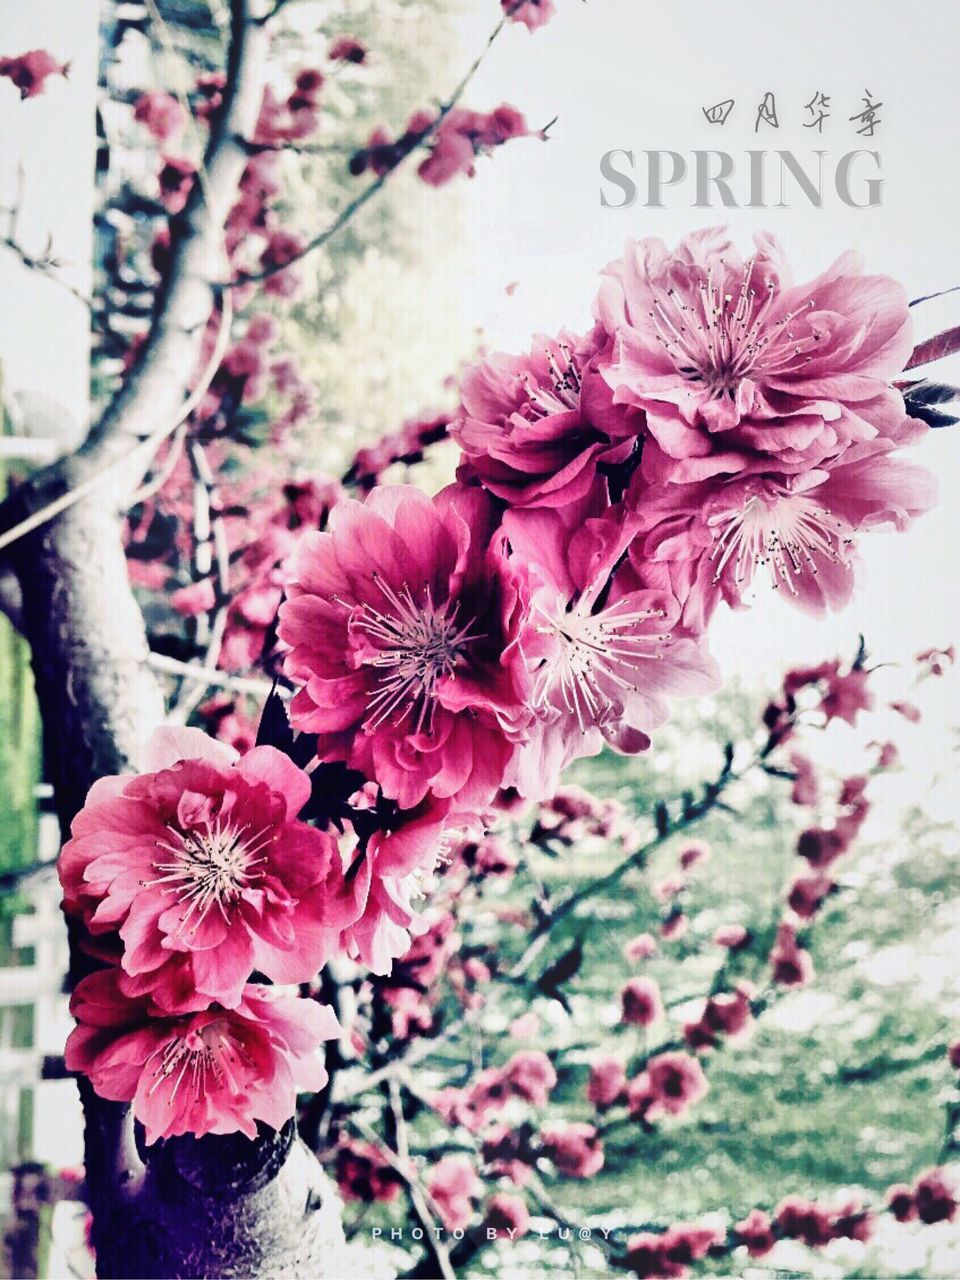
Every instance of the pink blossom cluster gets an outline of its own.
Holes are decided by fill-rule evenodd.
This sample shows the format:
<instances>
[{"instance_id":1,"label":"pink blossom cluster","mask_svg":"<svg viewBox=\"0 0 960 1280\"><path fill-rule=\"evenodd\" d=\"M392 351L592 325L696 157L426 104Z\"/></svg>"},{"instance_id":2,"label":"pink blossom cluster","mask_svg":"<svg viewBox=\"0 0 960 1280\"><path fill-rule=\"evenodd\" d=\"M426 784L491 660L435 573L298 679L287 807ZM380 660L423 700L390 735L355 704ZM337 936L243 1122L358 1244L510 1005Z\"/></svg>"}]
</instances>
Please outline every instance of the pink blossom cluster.
<instances>
[{"instance_id":1,"label":"pink blossom cluster","mask_svg":"<svg viewBox=\"0 0 960 1280\"><path fill-rule=\"evenodd\" d=\"M336 839L297 818L312 791L309 778L275 747L256 747L243 757L196 729L159 729L144 751L145 774L104 777L95 783L61 853L59 867L66 911L85 925L88 949L111 966L79 981L70 1006L78 1024L66 1044L67 1065L88 1075L100 1096L132 1103L150 1141L176 1134L242 1132L254 1138L258 1121L278 1129L293 1113L297 1086L318 1089L326 1079L318 1045L340 1033L330 1008L265 986L255 975L283 985L309 980L337 945L340 931L356 917L354 893L346 882Z\"/></svg>"},{"instance_id":2,"label":"pink blossom cluster","mask_svg":"<svg viewBox=\"0 0 960 1280\"><path fill-rule=\"evenodd\" d=\"M505 103L486 113L455 106L439 114L425 110L414 112L401 135L393 139L383 126L377 126L365 146L351 156L350 171L356 176L368 171L381 178L391 172L407 156L422 146L429 152L416 170L420 179L435 188L444 185L460 174L475 176L475 160L516 138L545 136L544 132L531 129L520 111ZM531 0L526 7L535 8L538 0Z\"/></svg>"}]
</instances>

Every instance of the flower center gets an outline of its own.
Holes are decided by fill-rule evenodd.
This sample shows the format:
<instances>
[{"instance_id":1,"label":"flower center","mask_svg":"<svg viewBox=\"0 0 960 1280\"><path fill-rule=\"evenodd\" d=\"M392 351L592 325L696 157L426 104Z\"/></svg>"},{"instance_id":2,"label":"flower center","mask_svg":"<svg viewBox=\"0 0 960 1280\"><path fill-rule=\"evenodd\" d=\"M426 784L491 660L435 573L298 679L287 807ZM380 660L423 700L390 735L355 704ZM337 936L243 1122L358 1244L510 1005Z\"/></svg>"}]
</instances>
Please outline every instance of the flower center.
<instances>
[{"instance_id":1,"label":"flower center","mask_svg":"<svg viewBox=\"0 0 960 1280\"><path fill-rule=\"evenodd\" d=\"M617 691L638 690L637 677L641 662L660 658L662 646L668 636L664 634L641 634L636 630L641 623L666 616L662 610L632 610L626 601L620 601L595 614L588 612L589 605L583 598L571 609L560 596L552 614L540 609L544 622L537 629L558 641L554 654L543 661L538 671L533 694L533 706L544 706L555 694L566 710L576 715L581 732L591 725L603 726L615 705L614 697Z\"/></svg>"},{"instance_id":2,"label":"flower center","mask_svg":"<svg viewBox=\"0 0 960 1280\"><path fill-rule=\"evenodd\" d=\"M528 419L535 421L547 416L573 411L579 408L582 379L578 363L568 344L561 342L557 344L557 354L547 348L546 355L550 377L546 383L536 383L528 372L520 376L528 401L520 410Z\"/></svg>"},{"instance_id":3,"label":"flower center","mask_svg":"<svg viewBox=\"0 0 960 1280\"><path fill-rule=\"evenodd\" d=\"M731 561L736 583L749 582L758 564L768 568L774 589L785 583L792 595L798 594L795 578L805 572L817 576L819 558L849 566L853 530L846 522L820 507L809 497L795 495L781 497L771 503L759 496L751 496L742 508L710 519L708 523L720 532L709 558L717 562L713 581L718 582Z\"/></svg>"},{"instance_id":4,"label":"flower center","mask_svg":"<svg viewBox=\"0 0 960 1280\"><path fill-rule=\"evenodd\" d=\"M153 1069L154 1080L149 1090L150 1096L172 1079L168 1103L172 1105L185 1078L195 1100L201 1099L210 1089L219 1090L226 1088L235 1095L243 1090L234 1072L238 1065L252 1066L252 1060L235 1037L230 1035L228 1024L222 1020L209 1023L202 1028L174 1038L155 1050L145 1065L156 1059Z\"/></svg>"},{"instance_id":5,"label":"flower center","mask_svg":"<svg viewBox=\"0 0 960 1280\"><path fill-rule=\"evenodd\" d=\"M454 677L469 644L481 636L471 631L474 619L459 621L459 602L434 603L429 585L415 598L406 583L397 592L374 573L373 578L384 598L384 608L378 609L365 603L352 622L373 641L375 651L362 659L380 672L377 689L370 699L370 714L366 727L376 730L392 717L395 727L410 717L414 733L433 732L437 696L441 682L448 677Z\"/></svg>"},{"instance_id":6,"label":"flower center","mask_svg":"<svg viewBox=\"0 0 960 1280\"><path fill-rule=\"evenodd\" d=\"M267 860L263 851L271 840L270 827L252 834L247 827L235 829L218 817L203 829L183 831L168 825L171 841L157 840L157 848L170 855L167 862L154 861L153 867L158 874L154 880L142 883L146 886L162 885L164 892L172 894L187 908L177 928L178 935L190 926L190 933L196 933L211 908L216 906L225 921L229 922L229 911L247 887L263 877L261 866Z\"/></svg>"},{"instance_id":7,"label":"flower center","mask_svg":"<svg viewBox=\"0 0 960 1280\"><path fill-rule=\"evenodd\" d=\"M649 315L657 329L657 338L685 380L703 387L709 399L734 401L740 384L746 379L767 375L808 362L813 357L805 354L810 336L815 344L821 339L817 331L798 341L793 325L797 318L815 307L814 298L773 322L768 319L778 291L772 280L759 292L751 283L755 262L755 257L746 262L739 290L728 293L723 260L719 260L718 280L714 278L715 268L711 265L693 293L684 296L673 285L665 290L656 289Z\"/></svg>"}]
</instances>

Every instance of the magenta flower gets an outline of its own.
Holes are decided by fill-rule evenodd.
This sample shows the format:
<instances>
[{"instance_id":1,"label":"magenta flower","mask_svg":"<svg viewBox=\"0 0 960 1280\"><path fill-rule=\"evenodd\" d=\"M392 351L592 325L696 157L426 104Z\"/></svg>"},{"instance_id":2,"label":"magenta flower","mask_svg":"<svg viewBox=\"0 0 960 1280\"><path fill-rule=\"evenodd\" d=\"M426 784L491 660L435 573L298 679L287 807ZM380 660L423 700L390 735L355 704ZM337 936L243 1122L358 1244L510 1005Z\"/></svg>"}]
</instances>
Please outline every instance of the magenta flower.
<instances>
[{"instance_id":1,"label":"magenta flower","mask_svg":"<svg viewBox=\"0 0 960 1280\"><path fill-rule=\"evenodd\" d=\"M635 977L628 981L621 992L622 1019L624 1023L647 1028L661 1021L664 1015L664 1010L658 985L652 978Z\"/></svg>"},{"instance_id":2,"label":"magenta flower","mask_svg":"<svg viewBox=\"0 0 960 1280\"><path fill-rule=\"evenodd\" d=\"M334 838L295 819L310 794L310 779L275 748L259 746L240 759L233 749L195 729L159 729L145 750L145 774L103 778L95 783L63 849L59 867L66 911L80 916L93 936L118 932L124 944L121 984L127 996L149 994L159 1006L174 1013L202 1009L213 1000L227 1007L236 1005L254 968L277 982L307 981L316 974L342 927L353 917L343 912L341 857Z\"/></svg>"},{"instance_id":3,"label":"magenta flower","mask_svg":"<svg viewBox=\"0 0 960 1280\"><path fill-rule=\"evenodd\" d=\"M693 629L706 625L720 598L738 607L759 568L765 569L771 585L800 610L817 615L846 606L855 586L856 540L862 531L887 523L901 531L936 502L934 477L923 468L890 457L884 443L876 452L842 456L837 463L783 480L754 474L685 485L662 484L632 489L628 499L643 531L631 549L631 560L643 577L659 564L691 584L682 620Z\"/></svg>"},{"instance_id":4,"label":"magenta flower","mask_svg":"<svg viewBox=\"0 0 960 1280\"><path fill-rule=\"evenodd\" d=\"M507 512L503 521L516 564L527 568L530 596L530 623L520 643L533 681L532 700L533 717L528 741L518 754L514 784L529 799L552 794L566 765L575 758L598 753L605 742L622 752L635 753L650 746L650 733L668 718L667 694L694 695L715 690L720 675L701 643L679 627L679 604L671 594L643 587L624 560L635 525L615 509L590 518L589 507L577 505L562 512L545 508Z\"/></svg>"},{"instance_id":5,"label":"magenta flower","mask_svg":"<svg viewBox=\"0 0 960 1280\"><path fill-rule=\"evenodd\" d=\"M686 1053L669 1051L655 1056L648 1061L646 1070L629 1082L627 1092L628 1104L631 1114L649 1121L657 1120L665 1114L677 1116L702 1099L709 1090L709 1083L697 1059Z\"/></svg>"},{"instance_id":6,"label":"magenta flower","mask_svg":"<svg viewBox=\"0 0 960 1280\"><path fill-rule=\"evenodd\" d=\"M427 1182L428 1194L444 1226L451 1231L465 1228L474 1216L474 1203L482 1194L482 1184L468 1158L456 1156L442 1157L435 1165Z\"/></svg>"},{"instance_id":7,"label":"magenta flower","mask_svg":"<svg viewBox=\"0 0 960 1280\"><path fill-rule=\"evenodd\" d=\"M318 1045L341 1034L332 1010L311 1000L281 995L272 988L247 984L235 1009L212 1008L184 1016L161 1016L146 998L131 1001L121 991L121 972L113 968L89 975L76 986L70 1008L78 1024L67 1041L64 1058L69 1069L87 1074L100 1098L133 1103L134 1116L144 1124L148 1144L173 1135L241 1132L255 1139L259 1120L277 1130L294 1114L297 1089L322 1089L327 1077Z\"/></svg>"},{"instance_id":8,"label":"magenta flower","mask_svg":"<svg viewBox=\"0 0 960 1280\"><path fill-rule=\"evenodd\" d=\"M186 113L177 98L162 90L153 90L143 94L135 101L133 113L135 121L144 125L151 135L161 143L169 142L181 133L186 123Z\"/></svg>"},{"instance_id":9,"label":"magenta flower","mask_svg":"<svg viewBox=\"0 0 960 1280\"><path fill-rule=\"evenodd\" d=\"M779 244L768 233L755 236L755 254L744 262L721 228L699 231L684 238L673 253L657 238L628 244L623 258L607 266L597 302L598 317L615 339L613 355L603 371L619 401L645 409L650 437L642 460L649 481L697 482L719 474L775 472L783 479L825 464L850 446L899 435L906 417L902 396L891 385L911 351L911 327L905 291L890 278L864 275L858 255L847 253L811 283L793 286Z\"/></svg>"},{"instance_id":10,"label":"magenta flower","mask_svg":"<svg viewBox=\"0 0 960 1280\"><path fill-rule=\"evenodd\" d=\"M325 761L343 759L379 782L384 794L410 809L430 793L469 809L490 803L504 778L524 714L525 674L517 643L521 618L519 591L493 528L492 512L483 494L451 486L432 499L408 485L373 490L365 503L343 501L331 513L328 532L306 534L296 555L288 599L280 611L279 637L291 649L284 664L288 675L303 686L291 702L293 725L318 735L318 756Z\"/></svg>"},{"instance_id":11,"label":"magenta flower","mask_svg":"<svg viewBox=\"0 0 960 1280\"><path fill-rule=\"evenodd\" d=\"M465 455L458 475L464 483L477 478L490 492L514 506L559 506L584 497L594 484L598 461L624 461L643 426L643 414L613 403L612 393L597 369L597 361L610 342L598 326L582 339L564 332L557 339L536 336L530 355L514 356L498 353L469 370L461 383L461 411L449 430Z\"/></svg>"}]
</instances>

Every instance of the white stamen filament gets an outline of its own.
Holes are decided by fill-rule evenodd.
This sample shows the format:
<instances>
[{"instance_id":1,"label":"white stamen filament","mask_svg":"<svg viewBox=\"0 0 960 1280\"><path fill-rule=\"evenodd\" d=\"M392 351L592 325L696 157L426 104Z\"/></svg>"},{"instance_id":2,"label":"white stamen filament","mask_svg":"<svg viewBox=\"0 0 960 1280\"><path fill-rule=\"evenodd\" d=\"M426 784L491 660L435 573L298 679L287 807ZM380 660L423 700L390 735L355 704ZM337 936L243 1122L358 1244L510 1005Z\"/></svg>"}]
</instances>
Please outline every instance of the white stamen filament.
<instances>
[{"instance_id":1,"label":"white stamen filament","mask_svg":"<svg viewBox=\"0 0 960 1280\"><path fill-rule=\"evenodd\" d=\"M758 291L750 284L757 259L747 261L738 292L723 292L712 263L698 285L699 306L685 299L674 286L655 292L653 304L648 313L657 330L657 339L686 380L702 385L712 399L735 398L740 383L747 378L758 378L807 363L813 358L798 342L792 322L815 307L813 298L769 325L766 320L776 298L776 285L770 280L758 305ZM803 338L818 342L821 336L816 332ZM721 258L718 271L722 277L724 265Z\"/></svg>"},{"instance_id":2,"label":"white stamen filament","mask_svg":"<svg viewBox=\"0 0 960 1280\"><path fill-rule=\"evenodd\" d=\"M817 576L819 558L846 565L850 563L848 549L852 543L851 530L847 524L817 505L813 499L800 495L785 495L771 504L757 496L749 498L742 509L724 514L709 521L720 531L709 559L717 562L713 581L719 581L729 563L733 560L735 581L739 584L749 581L758 565L768 567L774 589L783 582L794 596L799 593L794 579L805 572Z\"/></svg>"},{"instance_id":3,"label":"white stamen filament","mask_svg":"<svg viewBox=\"0 0 960 1280\"><path fill-rule=\"evenodd\" d=\"M561 598L552 616L540 609L545 622L537 628L542 633L555 637L558 643L555 653L539 667L533 693L533 706L543 706L556 691L565 709L575 715L582 734L591 725L603 726L613 709L614 703L607 690L610 686L626 691L638 689L637 677L641 662L659 659L667 634L639 634L637 626L652 619L665 617L663 610L631 610L623 600L595 614L589 612L589 604L582 599L569 610Z\"/></svg>"},{"instance_id":4,"label":"white stamen filament","mask_svg":"<svg viewBox=\"0 0 960 1280\"><path fill-rule=\"evenodd\" d=\"M147 1094L152 1095L175 1075L167 1104L173 1105L185 1077L189 1077L189 1084L197 1102L204 1096L208 1088L208 1077L212 1077L213 1087L220 1090L225 1086L234 1094L241 1092L241 1083L234 1074L237 1064L252 1066L252 1060L239 1042L225 1033L223 1022L212 1022L202 1028L171 1040L157 1049L147 1060L145 1067L154 1059L158 1059L152 1071L154 1079Z\"/></svg>"},{"instance_id":5,"label":"white stamen filament","mask_svg":"<svg viewBox=\"0 0 960 1280\"><path fill-rule=\"evenodd\" d=\"M393 716L393 725L398 726L409 717L413 720L413 733L433 732L438 689L442 680L455 677L467 646L482 636L470 630L474 621L459 622L459 602L434 602L430 586L425 584L418 600L405 583L397 592L376 573L374 579L386 602L381 610L364 603L352 622L374 641L377 652L364 658L365 663L383 672L378 681L378 690L370 697L370 715L365 726L376 730Z\"/></svg>"},{"instance_id":6,"label":"white stamen filament","mask_svg":"<svg viewBox=\"0 0 960 1280\"><path fill-rule=\"evenodd\" d=\"M216 906L225 922L230 922L229 910L247 887L262 877L262 865L266 860L265 850L274 836L270 826L252 833L245 827L237 829L225 823L218 817L204 828L182 831L168 824L171 840L156 840L156 847L171 856L168 861L154 861L153 868L158 874L154 879L141 882L144 887L163 885L162 892L174 895L186 908L176 931L180 935L192 921L191 933L196 933L211 908Z\"/></svg>"}]
</instances>

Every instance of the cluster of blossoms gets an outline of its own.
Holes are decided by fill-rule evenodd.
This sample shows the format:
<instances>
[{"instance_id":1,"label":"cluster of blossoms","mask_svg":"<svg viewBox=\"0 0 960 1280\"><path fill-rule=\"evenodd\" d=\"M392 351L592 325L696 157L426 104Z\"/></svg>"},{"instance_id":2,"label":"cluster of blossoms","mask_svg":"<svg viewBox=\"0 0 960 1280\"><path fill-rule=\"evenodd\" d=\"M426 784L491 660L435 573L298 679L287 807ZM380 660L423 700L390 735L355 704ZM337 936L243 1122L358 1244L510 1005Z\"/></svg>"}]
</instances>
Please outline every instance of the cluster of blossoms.
<instances>
[{"instance_id":1,"label":"cluster of blossoms","mask_svg":"<svg viewBox=\"0 0 960 1280\"><path fill-rule=\"evenodd\" d=\"M622 1263L641 1280L682 1280L690 1265L709 1256L719 1259L742 1247L752 1259L768 1256L779 1240L795 1240L812 1249L820 1249L838 1239L868 1241L873 1231L877 1214L855 1199L833 1207L796 1196L785 1197L772 1212L754 1208L744 1219L735 1223L729 1232L689 1223L677 1224L662 1232L646 1232L630 1238ZM887 1209L899 1222L918 1220L928 1224L954 1220L957 1208L956 1192L945 1170L935 1167L919 1177L913 1187L893 1186L887 1193Z\"/></svg>"},{"instance_id":2,"label":"cluster of blossoms","mask_svg":"<svg viewBox=\"0 0 960 1280\"><path fill-rule=\"evenodd\" d=\"M310 779L272 746L256 747L243 756L195 729L159 729L145 750L143 774L102 778L94 785L61 853L59 866L66 912L84 923L88 950L111 965L79 981L70 1004L78 1025L66 1043L67 1066L88 1075L101 1097L132 1102L149 1141L176 1134L242 1131L253 1138L258 1120L278 1129L293 1113L297 1086L318 1089L326 1079L318 1045L340 1033L331 1009L252 980L255 974L281 985L309 980L335 946L341 929L355 918L336 840L297 818L311 794Z\"/></svg>"},{"instance_id":3,"label":"cluster of blossoms","mask_svg":"<svg viewBox=\"0 0 960 1280\"><path fill-rule=\"evenodd\" d=\"M180 754L136 778L105 779L93 789L61 861L67 908L83 920L97 953L116 964L115 988L148 1026L251 1007L246 991L255 973L277 983L308 982L331 954L347 955L382 975L424 935L412 962L429 982L451 947L413 908L426 880L454 849L496 867L499 853L482 835L496 809L556 797L540 814L540 840L558 842L615 830L619 818L558 787L567 764L604 748L641 753L668 715L670 696L712 692L720 676L706 649L706 626L721 599L737 606L761 565L790 602L812 611L844 604L852 589L855 535L881 521L902 527L933 500L928 475L891 455L928 429L909 417L893 381L911 349L904 292L846 257L809 285L793 286L776 243L762 236L746 263L718 231L691 235L672 254L657 240L634 245L605 271L591 331L536 339L530 356L493 355L466 373L453 422L438 421L463 451L456 481L432 497L408 485L375 485L361 502L315 485L291 492L240 561L230 665L249 666L274 633L292 694L287 733L240 756L200 735L175 740ZM706 1077L693 1054L669 1051L653 1055L621 1090L631 1115L644 1124L683 1112L706 1092ZM832 667L791 675L781 719L803 689L822 688L823 715L851 720L869 701L865 671ZM685 1037L698 1053L747 1028L753 991L742 985L712 997ZM304 72L284 104L265 98L257 136L265 145L293 136L313 118L323 76ZM525 1073L484 1078L454 1101L458 1122L475 1125L510 1091L545 1097L552 1067L533 1086ZM693 842L682 850L678 873L658 886L664 939L680 937L687 923L679 899L707 850ZM223 367L242 386L265 375L271 326L251 320ZM567 1171L603 1161L597 1133L542 1134L538 1150ZM253 155L243 184L241 221L265 232L271 151ZM778 982L804 981L808 960L789 918L781 924L772 958ZM638 977L622 993L625 1021L647 1027L663 1013L656 985ZM824 845L851 839L866 811L862 787L849 779ZM387 998L398 1034L429 1029L429 1009L399 984ZM473 956L458 978L467 1005L496 962ZM100 1042L79 1037L71 1060L102 1083ZM441 165L444 132L462 128L473 155L475 125L449 111L426 164ZM830 888L796 883L790 907L807 919ZM183 613L210 608L209 585L196 584L176 599ZM153 101L140 116L166 130L169 104ZM376 477L393 450L357 464L357 477ZM407 452L423 451L424 429L401 432ZM831 858L800 849L820 876ZM316 826L297 818L310 800ZM218 1088L231 1077L218 1059ZM198 1133L214 1123L195 1114Z\"/></svg>"},{"instance_id":4,"label":"cluster of blossoms","mask_svg":"<svg viewBox=\"0 0 960 1280\"><path fill-rule=\"evenodd\" d=\"M407 155L423 145L429 153L417 168L421 180L433 187L443 186L461 173L469 177L475 175L475 160L514 139L526 137L546 137L545 131L531 130L521 112L505 103L486 113L455 106L440 115L425 110L414 112L401 135L393 140L383 126L377 126L366 145L351 156L350 172L356 176L369 171L380 178L392 171Z\"/></svg>"}]
</instances>

